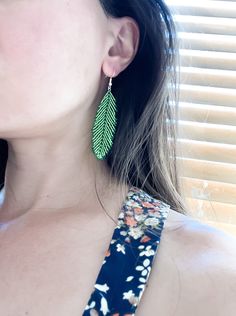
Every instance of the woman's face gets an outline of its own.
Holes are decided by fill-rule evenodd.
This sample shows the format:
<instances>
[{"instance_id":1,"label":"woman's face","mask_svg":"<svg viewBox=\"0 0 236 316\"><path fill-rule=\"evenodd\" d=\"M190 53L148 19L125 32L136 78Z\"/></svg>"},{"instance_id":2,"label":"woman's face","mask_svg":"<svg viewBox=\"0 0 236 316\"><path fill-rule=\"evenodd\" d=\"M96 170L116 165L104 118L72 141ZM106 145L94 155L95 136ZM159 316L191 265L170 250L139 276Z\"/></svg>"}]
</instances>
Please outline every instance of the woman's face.
<instances>
[{"instance_id":1,"label":"woman's face","mask_svg":"<svg viewBox=\"0 0 236 316\"><path fill-rule=\"evenodd\" d=\"M51 122L64 116L75 108L85 104L91 105L96 96L103 75L101 67L104 54L104 44L107 27L107 19L98 0L0 0L0 7L0 133L0 138L8 138L21 136L36 134L40 135L45 131L43 127L49 127Z\"/></svg>"}]
</instances>

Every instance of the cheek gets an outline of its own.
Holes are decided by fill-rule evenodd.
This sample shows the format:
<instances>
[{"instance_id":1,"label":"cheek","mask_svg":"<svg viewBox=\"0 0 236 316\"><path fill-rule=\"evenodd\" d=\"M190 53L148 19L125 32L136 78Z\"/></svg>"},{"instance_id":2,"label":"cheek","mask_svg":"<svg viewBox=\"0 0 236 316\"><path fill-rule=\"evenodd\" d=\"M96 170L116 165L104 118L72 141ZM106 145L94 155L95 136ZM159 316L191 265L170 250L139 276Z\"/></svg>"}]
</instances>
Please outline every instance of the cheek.
<instances>
[{"instance_id":1,"label":"cheek","mask_svg":"<svg viewBox=\"0 0 236 316\"><path fill-rule=\"evenodd\" d=\"M51 0L52 4L49 10L48 6L40 7L30 6L21 10L9 10L7 15L0 10L0 102L4 107L4 100L13 111L17 101L17 110L23 109L24 113L37 114L40 106L40 113L42 116L49 115L57 111L61 112L69 109L67 105L75 106L76 104L85 100L88 94L88 79L91 75L92 71L99 73L101 67L100 63L102 51L96 43L103 39L98 37L102 35L95 32L95 21L89 21L88 16L88 12L82 12L89 9L80 7L79 16L75 15L73 8L65 7L59 7L58 2Z\"/></svg>"}]
</instances>

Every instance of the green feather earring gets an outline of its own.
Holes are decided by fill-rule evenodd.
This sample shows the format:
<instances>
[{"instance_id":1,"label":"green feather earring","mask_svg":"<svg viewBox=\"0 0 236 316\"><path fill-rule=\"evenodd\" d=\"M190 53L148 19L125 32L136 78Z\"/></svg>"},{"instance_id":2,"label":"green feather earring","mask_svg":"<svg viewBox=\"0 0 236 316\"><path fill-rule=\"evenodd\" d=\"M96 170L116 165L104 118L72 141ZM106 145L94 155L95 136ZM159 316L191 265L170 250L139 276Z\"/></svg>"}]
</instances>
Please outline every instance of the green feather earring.
<instances>
[{"instance_id":1,"label":"green feather earring","mask_svg":"<svg viewBox=\"0 0 236 316\"><path fill-rule=\"evenodd\" d=\"M116 114L117 110L116 105L116 100L114 96L111 91L112 82L112 78L111 76L109 83L108 89L101 102L98 108L95 119L93 124L92 133L92 148L93 152L97 158L97 159L101 160L105 159L113 144L114 135L115 135L117 119L116 118Z\"/></svg>"}]
</instances>

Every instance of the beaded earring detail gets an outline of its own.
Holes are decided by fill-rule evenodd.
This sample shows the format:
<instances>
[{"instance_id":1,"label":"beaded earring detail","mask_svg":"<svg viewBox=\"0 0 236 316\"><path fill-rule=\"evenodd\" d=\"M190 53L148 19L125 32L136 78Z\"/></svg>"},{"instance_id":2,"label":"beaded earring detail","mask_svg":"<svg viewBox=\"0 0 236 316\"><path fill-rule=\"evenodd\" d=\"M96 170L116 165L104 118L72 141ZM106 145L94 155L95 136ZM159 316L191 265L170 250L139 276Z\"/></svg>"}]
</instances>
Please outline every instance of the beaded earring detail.
<instances>
[{"instance_id":1,"label":"beaded earring detail","mask_svg":"<svg viewBox=\"0 0 236 316\"><path fill-rule=\"evenodd\" d=\"M93 124L92 133L92 150L96 157L100 160L104 160L112 147L115 133L117 120L116 117L117 108L116 107L116 100L114 96L111 91L112 81L112 77L110 77L108 89L101 102L98 108L95 119Z\"/></svg>"}]
</instances>

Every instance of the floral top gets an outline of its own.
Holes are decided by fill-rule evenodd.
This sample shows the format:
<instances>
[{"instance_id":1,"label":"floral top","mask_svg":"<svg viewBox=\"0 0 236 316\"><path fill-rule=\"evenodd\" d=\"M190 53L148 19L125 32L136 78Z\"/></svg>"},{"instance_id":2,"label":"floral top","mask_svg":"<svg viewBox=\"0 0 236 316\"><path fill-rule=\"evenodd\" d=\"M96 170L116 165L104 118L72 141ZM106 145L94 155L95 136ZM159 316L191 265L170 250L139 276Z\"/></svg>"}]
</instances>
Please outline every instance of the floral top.
<instances>
[{"instance_id":1,"label":"floral top","mask_svg":"<svg viewBox=\"0 0 236 316\"><path fill-rule=\"evenodd\" d=\"M93 291L86 306L82 316L133 316L139 304L147 283L151 270L153 261L155 257L160 241L161 234L164 226L164 222L168 215L170 208L168 204L154 198L144 191L137 187L131 186L125 200L122 205L117 224L114 230L110 244L106 252L104 260L95 283Z\"/></svg>"}]
</instances>

